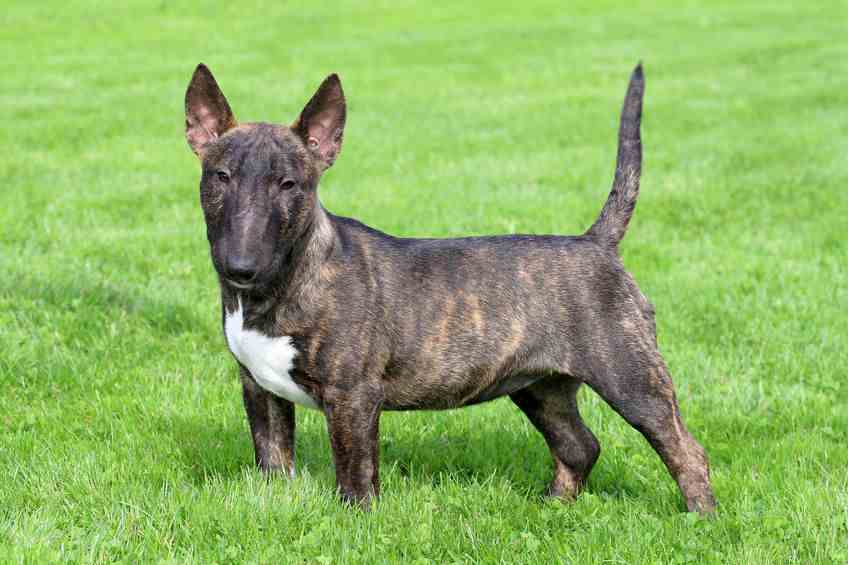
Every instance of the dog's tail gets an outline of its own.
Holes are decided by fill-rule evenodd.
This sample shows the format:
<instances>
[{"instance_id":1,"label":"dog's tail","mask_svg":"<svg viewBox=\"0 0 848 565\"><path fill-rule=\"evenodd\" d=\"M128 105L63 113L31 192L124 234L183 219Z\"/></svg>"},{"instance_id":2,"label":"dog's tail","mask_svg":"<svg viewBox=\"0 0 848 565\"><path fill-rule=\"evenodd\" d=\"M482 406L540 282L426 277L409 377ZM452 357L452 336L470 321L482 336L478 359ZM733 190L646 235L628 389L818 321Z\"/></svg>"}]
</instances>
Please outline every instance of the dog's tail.
<instances>
[{"instance_id":1,"label":"dog's tail","mask_svg":"<svg viewBox=\"0 0 848 565\"><path fill-rule=\"evenodd\" d=\"M635 207L639 191L642 155L641 151L640 128L642 105L644 90L644 79L641 62L632 72L621 115L617 161L613 186L606 202L598 218L588 230L585 235L614 250L623 237Z\"/></svg>"}]
</instances>

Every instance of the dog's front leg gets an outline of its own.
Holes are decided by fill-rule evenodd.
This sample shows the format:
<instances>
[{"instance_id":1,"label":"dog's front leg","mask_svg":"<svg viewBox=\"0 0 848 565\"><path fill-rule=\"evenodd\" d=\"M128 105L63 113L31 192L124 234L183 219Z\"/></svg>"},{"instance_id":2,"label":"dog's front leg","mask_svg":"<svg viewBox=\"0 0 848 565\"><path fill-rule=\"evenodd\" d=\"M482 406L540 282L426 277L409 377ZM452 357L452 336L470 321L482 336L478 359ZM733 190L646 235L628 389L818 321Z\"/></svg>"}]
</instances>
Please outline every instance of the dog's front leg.
<instances>
[{"instance_id":1,"label":"dog's front leg","mask_svg":"<svg viewBox=\"0 0 848 565\"><path fill-rule=\"evenodd\" d=\"M350 504L355 504L367 511L370 507L372 498L379 496L378 426L380 412L383 400L381 387L365 383L358 383L352 387L326 387L323 396L323 404L326 417L335 466L337 489L343 501Z\"/></svg>"},{"instance_id":2,"label":"dog's front leg","mask_svg":"<svg viewBox=\"0 0 848 565\"><path fill-rule=\"evenodd\" d=\"M243 387L243 398L255 450L255 463L263 472L270 473L280 472L292 478L295 474L295 447L294 443L295 421L294 405L288 401L264 390L255 381L247 369L240 365L240 374Z\"/></svg>"}]
</instances>

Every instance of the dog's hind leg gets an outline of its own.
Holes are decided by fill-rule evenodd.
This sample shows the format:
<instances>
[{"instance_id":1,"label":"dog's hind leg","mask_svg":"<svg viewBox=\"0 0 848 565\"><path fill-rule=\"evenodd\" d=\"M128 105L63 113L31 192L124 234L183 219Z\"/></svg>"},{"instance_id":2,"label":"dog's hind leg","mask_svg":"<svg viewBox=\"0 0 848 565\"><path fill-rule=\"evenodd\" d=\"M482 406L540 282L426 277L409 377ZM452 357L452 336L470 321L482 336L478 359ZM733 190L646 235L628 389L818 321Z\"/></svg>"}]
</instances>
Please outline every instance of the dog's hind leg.
<instances>
[{"instance_id":1,"label":"dog's hind leg","mask_svg":"<svg viewBox=\"0 0 848 565\"><path fill-rule=\"evenodd\" d=\"M588 476L600 453L600 448L596 438L583 422L578 411L576 396L581 381L565 376L552 375L512 394L511 399L525 414L544 437L553 457L555 466L554 475L547 492L551 496L572 499L582 490Z\"/></svg>"},{"instance_id":2,"label":"dog's hind leg","mask_svg":"<svg viewBox=\"0 0 848 565\"><path fill-rule=\"evenodd\" d=\"M624 355L623 363L615 364L621 371L617 374L608 374L601 378L590 379L586 382L632 426L641 432L661 458L678 485L689 511L708 513L715 509L715 500L710 483L708 461L704 450L688 431L681 417L671 378L659 353L655 351L646 357L639 355Z\"/></svg>"}]
</instances>

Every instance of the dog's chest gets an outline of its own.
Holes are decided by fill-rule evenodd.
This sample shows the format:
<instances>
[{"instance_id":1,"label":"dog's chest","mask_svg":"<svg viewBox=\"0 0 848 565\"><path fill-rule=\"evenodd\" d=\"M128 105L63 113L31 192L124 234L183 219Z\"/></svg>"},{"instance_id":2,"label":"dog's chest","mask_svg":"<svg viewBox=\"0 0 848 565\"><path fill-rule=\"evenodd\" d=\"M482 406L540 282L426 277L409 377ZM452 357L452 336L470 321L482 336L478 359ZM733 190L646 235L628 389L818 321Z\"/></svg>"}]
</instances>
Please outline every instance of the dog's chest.
<instances>
[{"instance_id":1,"label":"dog's chest","mask_svg":"<svg viewBox=\"0 0 848 565\"><path fill-rule=\"evenodd\" d=\"M289 336L269 337L255 330L244 328L243 311L240 302L238 309L226 315L225 322L225 333L229 348L234 355L250 372L258 384L267 391L295 403L312 408L318 408L317 403L309 394L292 380L291 373L298 352Z\"/></svg>"}]
</instances>

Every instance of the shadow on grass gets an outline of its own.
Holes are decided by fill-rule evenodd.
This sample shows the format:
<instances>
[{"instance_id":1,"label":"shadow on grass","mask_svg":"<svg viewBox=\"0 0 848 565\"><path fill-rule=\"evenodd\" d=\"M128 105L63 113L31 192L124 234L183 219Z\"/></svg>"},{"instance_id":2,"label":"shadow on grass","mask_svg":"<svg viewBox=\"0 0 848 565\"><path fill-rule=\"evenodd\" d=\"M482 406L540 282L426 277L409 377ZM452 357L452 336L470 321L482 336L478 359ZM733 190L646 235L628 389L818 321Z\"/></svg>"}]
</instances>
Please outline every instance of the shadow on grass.
<instances>
[{"instance_id":1,"label":"shadow on grass","mask_svg":"<svg viewBox=\"0 0 848 565\"><path fill-rule=\"evenodd\" d=\"M381 445L381 463L384 469L391 467L407 480L420 485L428 484L438 488L449 484L473 487L490 482L508 484L513 492L521 493L526 499L542 499L553 474L553 461L541 436L535 437L529 442L520 434L511 435L495 429L490 431L478 431L471 440L463 434L432 435L422 436L416 441L393 442ZM601 458L590 475L586 491L612 498L637 498L643 494L642 488L614 474L613 466L605 464Z\"/></svg>"},{"instance_id":2,"label":"shadow on grass","mask_svg":"<svg viewBox=\"0 0 848 565\"><path fill-rule=\"evenodd\" d=\"M234 478L242 473L245 468L252 468L254 464L252 443L245 425L230 425L211 419L206 420L196 417L179 417L172 418L168 423L159 423L160 433L171 437L171 443L176 446L179 453L179 463L194 485L201 486L213 480Z\"/></svg>"},{"instance_id":3,"label":"shadow on grass","mask_svg":"<svg viewBox=\"0 0 848 565\"><path fill-rule=\"evenodd\" d=\"M472 488L491 481L508 484L511 491L529 500L540 500L552 475L553 465L541 436L528 443L521 434L503 434L502 429L476 430L472 439L460 433L424 434L413 440L406 438L400 441L381 438L380 464L384 482L395 482L397 476L414 487L432 486L437 490L450 489L451 485ZM222 480L237 480L247 469L259 473L255 466L252 443L246 422L231 425L194 418L181 418L162 431L171 435L180 452L180 460L191 481L198 487ZM321 425L300 426L297 432L296 445L297 469L300 474L306 468L312 477L332 489L335 475L328 439L322 420ZM614 499L638 498L644 495L643 490L631 481L611 475L613 465L607 470L600 460L589 480L587 491ZM390 472L393 476L389 481L385 480Z\"/></svg>"}]
</instances>

